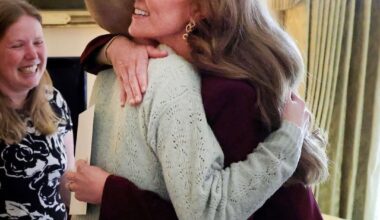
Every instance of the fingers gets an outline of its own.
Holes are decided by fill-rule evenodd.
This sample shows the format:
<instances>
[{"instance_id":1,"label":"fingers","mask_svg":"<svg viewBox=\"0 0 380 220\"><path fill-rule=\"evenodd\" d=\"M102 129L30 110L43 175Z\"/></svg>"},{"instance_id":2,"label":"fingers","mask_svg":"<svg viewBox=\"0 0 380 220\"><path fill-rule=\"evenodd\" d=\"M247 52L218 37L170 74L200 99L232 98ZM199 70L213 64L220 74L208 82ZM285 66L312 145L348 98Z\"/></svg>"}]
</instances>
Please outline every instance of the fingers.
<instances>
[{"instance_id":1,"label":"fingers","mask_svg":"<svg viewBox=\"0 0 380 220\"><path fill-rule=\"evenodd\" d=\"M76 173L72 171L67 171L65 174L66 177L68 181L74 181L76 176Z\"/></svg>"},{"instance_id":2,"label":"fingers","mask_svg":"<svg viewBox=\"0 0 380 220\"><path fill-rule=\"evenodd\" d=\"M139 81L136 75L136 65L130 65L126 66L122 64L119 64L115 69L117 75L120 82L121 87L120 96L120 102L121 106L124 106L126 102L132 105L140 103L142 99L142 95L140 89ZM146 77L146 72L145 75Z\"/></svg>"},{"instance_id":3,"label":"fingers","mask_svg":"<svg viewBox=\"0 0 380 220\"><path fill-rule=\"evenodd\" d=\"M291 92L290 95L291 101L299 103L301 105L305 106L305 103L303 99L298 95L294 92Z\"/></svg>"},{"instance_id":4,"label":"fingers","mask_svg":"<svg viewBox=\"0 0 380 220\"><path fill-rule=\"evenodd\" d=\"M304 122L305 120L304 126L304 130L308 130L310 126L311 122L311 120L312 116L310 111L306 108L305 107L304 116Z\"/></svg>"},{"instance_id":5,"label":"fingers","mask_svg":"<svg viewBox=\"0 0 380 220\"><path fill-rule=\"evenodd\" d=\"M120 93L120 102L121 106L125 106L126 101L128 103L132 102L131 101L132 96L133 98L133 93L130 84L129 79L129 75L128 70L125 70L123 66L122 68L123 70L120 71L119 78L121 90Z\"/></svg>"},{"instance_id":6,"label":"fingers","mask_svg":"<svg viewBox=\"0 0 380 220\"><path fill-rule=\"evenodd\" d=\"M120 100L121 106L124 106L126 102L129 104L134 105L139 104L142 100L143 94L147 90L148 78L147 71L149 58L157 58L164 57L168 55L167 51L161 50L152 46L139 45L132 43L128 41L128 43L120 45L120 48L127 48L127 51L129 51L128 55L125 55L122 49L117 50L113 51L117 54L114 54L115 60L112 60L116 74L121 83L121 87L124 92L120 91ZM119 42L117 38L115 41Z\"/></svg>"},{"instance_id":7,"label":"fingers","mask_svg":"<svg viewBox=\"0 0 380 220\"><path fill-rule=\"evenodd\" d=\"M131 91L129 87L129 83L127 70L127 66L126 66L122 63L118 63L114 68L119 82L121 91L120 92L120 105L123 107L127 101L129 96L131 96Z\"/></svg>"},{"instance_id":8,"label":"fingers","mask_svg":"<svg viewBox=\"0 0 380 220\"><path fill-rule=\"evenodd\" d=\"M121 83L120 84L120 92L119 96L120 100L119 99L121 107L124 107L127 100L127 94Z\"/></svg>"},{"instance_id":9,"label":"fingers","mask_svg":"<svg viewBox=\"0 0 380 220\"><path fill-rule=\"evenodd\" d=\"M120 91L119 96L120 106L123 107L124 107L126 102L127 102L127 95L126 90L123 85L124 85L122 77L117 76L120 87Z\"/></svg>"},{"instance_id":10,"label":"fingers","mask_svg":"<svg viewBox=\"0 0 380 220\"><path fill-rule=\"evenodd\" d=\"M73 189L71 185L74 183L70 181L68 183L67 182L65 187L71 192L73 192Z\"/></svg>"},{"instance_id":11,"label":"fingers","mask_svg":"<svg viewBox=\"0 0 380 220\"><path fill-rule=\"evenodd\" d=\"M290 92L290 100L294 101L294 100L298 98L296 94L294 92Z\"/></svg>"},{"instance_id":12,"label":"fingers","mask_svg":"<svg viewBox=\"0 0 380 220\"><path fill-rule=\"evenodd\" d=\"M76 162L76 168L77 172L69 171L66 172L65 175L68 181L65 185L66 188L71 192L75 192L77 188L77 182L80 181L81 177L81 173L85 172L86 167L88 167L89 166L86 160L79 160L77 161Z\"/></svg>"},{"instance_id":13,"label":"fingers","mask_svg":"<svg viewBox=\"0 0 380 220\"><path fill-rule=\"evenodd\" d=\"M89 166L87 162L84 160L80 160L76 161L76 167L77 173L82 173L84 169L88 166ZM75 174L74 177L75 179Z\"/></svg>"},{"instance_id":14,"label":"fingers","mask_svg":"<svg viewBox=\"0 0 380 220\"><path fill-rule=\"evenodd\" d=\"M68 182L65 187L71 192L74 193L74 197L79 201L81 201L86 202L80 192L79 192L77 184L74 182Z\"/></svg>"},{"instance_id":15,"label":"fingers","mask_svg":"<svg viewBox=\"0 0 380 220\"><path fill-rule=\"evenodd\" d=\"M130 96L129 102L132 106L133 105L140 102L141 100L141 93L140 88L136 74L136 65L130 65L128 69L128 81L132 92L132 96Z\"/></svg>"},{"instance_id":16,"label":"fingers","mask_svg":"<svg viewBox=\"0 0 380 220\"><path fill-rule=\"evenodd\" d=\"M136 65L137 79L140 86L141 92L141 93L145 93L147 85L147 78L148 71L147 73L148 61L148 57L143 58L139 59L138 58Z\"/></svg>"},{"instance_id":17,"label":"fingers","mask_svg":"<svg viewBox=\"0 0 380 220\"><path fill-rule=\"evenodd\" d=\"M115 43L116 42L120 43L120 48L115 48L115 50L110 50L110 52L116 53L111 57L115 57L115 60L112 60L116 74L121 81L121 88L126 92L120 92L120 100L121 106L124 106L126 101L129 104L134 105L139 104L142 100L143 93L145 93L147 86L148 79L147 72L148 62L149 58L157 58L164 57L168 55L167 51L161 50L152 46L140 45L134 43L122 38L119 39L115 39ZM123 52L127 50L128 51L127 55Z\"/></svg>"},{"instance_id":18,"label":"fingers","mask_svg":"<svg viewBox=\"0 0 380 220\"><path fill-rule=\"evenodd\" d=\"M150 45L145 47L147 48L146 49L148 53L148 56L151 58L159 58L166 57L168 54L168 52L164 50L159 49L159 48L154 47Z\"/></svg>"},{"instance_id":19,"label":"fingers","mask_svg":"<svg viewBox=\"0 0 380 220\"><path fill-rule=\"evenodd\" d=\"M283 111L283 119L292 122L302 129L303 130L307 129L309 127L310 121L310 112L307 110L305 102L298 95L293 92L291 93L290 93L285 104Z\"/></svg>"},{"instance_id":20,"label":"fingers","mask_svg":"<svg viewBox=\"0 0 380 220\"><path fill-rule=\"evenodd\" d=\"M131 104L132 101L130 100L133 98L133 94L132 89L130 85L129 75L132 68L129 66L127 70L123 76L122 77L122 86L124 89L126 93L127 98L126 99L127 103L130 104Z\"/></svg>"}]
</instances>

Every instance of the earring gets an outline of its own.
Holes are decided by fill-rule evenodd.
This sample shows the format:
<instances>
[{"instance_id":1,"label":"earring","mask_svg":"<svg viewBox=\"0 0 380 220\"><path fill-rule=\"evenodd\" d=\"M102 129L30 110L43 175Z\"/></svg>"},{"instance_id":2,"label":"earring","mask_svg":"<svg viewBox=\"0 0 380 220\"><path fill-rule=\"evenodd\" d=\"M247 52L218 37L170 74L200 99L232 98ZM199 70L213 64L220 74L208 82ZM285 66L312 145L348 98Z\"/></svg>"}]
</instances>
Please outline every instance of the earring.
<instances>
[{"instance_id":1,"label":"earring","mask_svg":"<svg viewBox=\"0 0 380 220\"><path fill-rule=\"evenodd\" d=\"M194 29L195 25L196 25L194 20L192 19L191 19L188 24L187 24L185 29L186 33L184 34L183 35L183 39L186 40L188 39L189 35Z\"/></svg>"}]
</instances>

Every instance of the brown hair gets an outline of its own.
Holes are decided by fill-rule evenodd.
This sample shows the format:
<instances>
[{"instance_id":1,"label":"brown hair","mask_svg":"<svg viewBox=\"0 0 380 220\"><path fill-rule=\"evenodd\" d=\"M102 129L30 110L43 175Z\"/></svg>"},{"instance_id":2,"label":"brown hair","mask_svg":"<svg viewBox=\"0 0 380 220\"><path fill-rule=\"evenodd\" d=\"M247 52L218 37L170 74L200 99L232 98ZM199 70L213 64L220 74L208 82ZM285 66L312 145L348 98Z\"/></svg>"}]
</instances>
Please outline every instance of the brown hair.
<instances>
[{"instance_id":1,"label":"brown hair","mask_svg":"<svg viewBox=\"0 0 380 220\"><path fill-rule=\"evenodd\" d=\"M46 98L46 90L52 90L52 83L47 71L45 71L38 86L30 90L21 113L30 116L37 130L46 135L51 134L57 130L57 125L58 119ZM0 92L0 140L2 140L9 144L20 142L26 134L26 125L19 112L9 106L9 98ZM37 9L25 1L21 0L0 0L0 40L2 40L8 28L16 22L21 16L26 15L30 16L36 19L41 23L42 19Z\"/></svg>"},{"instance_id":2,"label":"brown hair","mask_svg":"<svg viewBox=\"0 0 380 220\"><path fill-rule=\"evenodd\" d=\"M199 21L193 33L189 36L188 41L192 49L193 64L201 72L236 79L248 80L253 86L257 94L257 104L264 123L269 131L273 131L279 128L281 124L281 110L284 104L285 97L288 92L297 87L304 74L304 66L302 57L296 45L289 35L273 20L268 9L258 0L194 0L203 11L207 11L207 17ZM288 183L300 182L306 184L313 184L326 179L328 175L328 161L325 150L327 142L319 129L307 133L304 141L300 160L296 171Z\"/></svg>"}]
</instances>

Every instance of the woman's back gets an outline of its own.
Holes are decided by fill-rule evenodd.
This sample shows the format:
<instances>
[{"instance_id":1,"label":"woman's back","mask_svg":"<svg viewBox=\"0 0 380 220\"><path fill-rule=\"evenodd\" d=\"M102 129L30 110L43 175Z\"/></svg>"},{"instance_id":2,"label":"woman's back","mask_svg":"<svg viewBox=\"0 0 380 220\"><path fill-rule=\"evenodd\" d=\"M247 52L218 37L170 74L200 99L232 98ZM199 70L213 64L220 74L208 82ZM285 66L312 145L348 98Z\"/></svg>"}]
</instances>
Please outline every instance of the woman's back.
<instances>
[{"instance_id":1,"label":"woman's back","mask_svg":"<svg viewBox=\"0 0 380 220\"><path fill-rule=\"evenodd\" d=\"M208 122L212 129L221 146L225 156L225 167L234 162L245 160L247 155L252 151L252 146L256 146L266 138L269 134L261 119L261 116L256 101L256 94L254 88L248 83L242 80L235 80L219 77L204 75L202 77L202 94L203 102ZM282 187L271 197L267 200L265 204L252 215L249 219L260 220L278 219L285 220L316 220L322 219L322 217L314 197L310 188L306 187L301 184L297 184L286 187ZM239 148L233 147L238 145Z\"/></svg>"}]
</instances>

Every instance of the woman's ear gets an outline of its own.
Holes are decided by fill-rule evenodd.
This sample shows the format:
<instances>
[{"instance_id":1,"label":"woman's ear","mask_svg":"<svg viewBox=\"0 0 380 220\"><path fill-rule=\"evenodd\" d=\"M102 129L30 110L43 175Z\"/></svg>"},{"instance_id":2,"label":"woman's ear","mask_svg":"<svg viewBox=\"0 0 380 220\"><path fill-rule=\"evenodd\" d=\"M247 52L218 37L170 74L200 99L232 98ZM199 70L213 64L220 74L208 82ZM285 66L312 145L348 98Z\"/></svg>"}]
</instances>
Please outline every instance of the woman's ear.
<instances>
[{"instance_id":1,"label":"woman's ear","mask_svg":"<svg viewBox=\"0 0 380 220\"><path fill-rule=\"evenodd\" d=\"M193 5L192 3L191 10L190 14L192 19L194 19L195 22L197 22L207 17L206 15L206 11L204 7L202 7L201 3L197 2L199 3L195 3Z\"/></svg>"}]
</instances>

